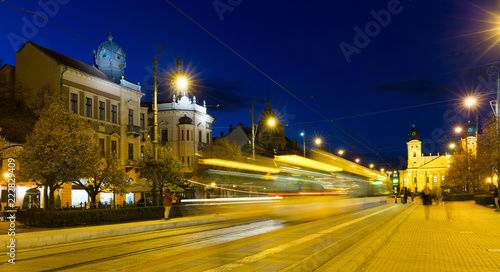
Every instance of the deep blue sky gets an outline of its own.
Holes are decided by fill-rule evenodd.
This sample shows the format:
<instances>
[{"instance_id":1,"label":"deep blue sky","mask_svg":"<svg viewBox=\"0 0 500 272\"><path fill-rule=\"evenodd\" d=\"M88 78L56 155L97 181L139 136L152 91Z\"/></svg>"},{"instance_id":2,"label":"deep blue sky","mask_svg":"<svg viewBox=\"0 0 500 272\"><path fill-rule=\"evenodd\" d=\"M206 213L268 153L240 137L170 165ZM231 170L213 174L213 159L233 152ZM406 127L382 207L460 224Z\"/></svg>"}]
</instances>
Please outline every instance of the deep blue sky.
<instances>
[{"instance_id":1,"label":"deep blue sky","mask_svg":"<svg viewBox=\"0 0 500 272\"><path fill-rule=\"evenodd\" d=\"M25 39L89 64L93 64L93 49L106 40L109 30L127 55L126 77L135 82L141 82L147 95L143 101L151 101L152 74L151 69L155 45L163 42L168 50L159 59L160 70L171 71L178 53L198 84L193 91L199 101L206 99L208 105L221 104L218 108L210 107L208 112L216 118L214 134L227 133L229 125L250 124L250 103L255 100L256 116L263 110L267 96L283 124L288 138L302 140L298 134L304 128L308 137L305 145L312 146L312 136L322 136L334 151L342 147L353 157L361 157L364 163L374 162L379 166L392 161L392 168L400 168L405 161L407 133L413 123L420 131L425 153L445 152L453 127L468 120L468 113L463 110L459 101L467 93L476 91L483 95L479 117L483 118L491 112L488 101L493 99L479 79L489 80L485 69L499 60L496 47L489 50L497 38L485 39L490 33L469 35L498 25L486 21L496 19L484 10L500 11L496 1L426 1L422 0L332 1L251 1L247 0L171 1L109 1L43 0L52 10L40 7L41 15L49 18L50 23L43 25L40 21L34 33L25 25L33 23L33 16L10 5L32 12L37 11L39 1L6 1L0 4L0 55L6 63L15 65L15 52L20 46L10 41L14 37ZM348 63L340 47L342 41L354 47L355 26L363 30L368 24L375 33L369 42L363 41ZM379 14L390 7L393 12L389 21L378 30L374 28L372 10Z\"/></svg>"}]
</instances>

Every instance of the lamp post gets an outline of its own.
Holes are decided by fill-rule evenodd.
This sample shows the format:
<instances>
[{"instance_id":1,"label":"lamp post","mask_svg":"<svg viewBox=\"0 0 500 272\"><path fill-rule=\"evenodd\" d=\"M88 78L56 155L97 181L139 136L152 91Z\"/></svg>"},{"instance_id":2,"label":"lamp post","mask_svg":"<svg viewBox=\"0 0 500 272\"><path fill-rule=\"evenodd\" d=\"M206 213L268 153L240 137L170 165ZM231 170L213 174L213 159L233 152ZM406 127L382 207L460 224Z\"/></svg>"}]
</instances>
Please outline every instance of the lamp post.
<instances>
[{"instance_id":1,"label":"lamp post","mask_svg":"<svg viewBox=\"0 0 500 272\"><path fill-rule=\"evenodd\" d=\"M158 112L157 105L157 80L158 76L157 69L157 56L162 54L165 52L166 48L163 43L158 43L155 48L155 53L153 62L154 76L153 74L154 82L154 105L153 109L154 121L153 140L152 145L153 143L153 157L154 161L153 172L153 183L152 187L153 187L151 191L153 196L153 206L159 206L158 184L158 180L157 169L156 163L158 159L158 123L157 116Z\"/></svg>"},{"instance_id":2,"label":"lamp post","mask_svg":"<svg viewBox=\"0 0 500 272\"><path fill-rule=\"evenodd\" d=\"M254 163L255 161L255 138L258 126L258 124L256 125L254 125L254 108L252 103L251 110L252 136L252 156ZM272 117L267 120L267 124L272 127L273 126L275 126L277 122L275 118Z\"/></svg>"},{"instance_id":3,"label":"lamp post","mask_svg":"<svg viewBox=\"0 0 500 272\"><path fill-rule=\"evenodd\" d=\"M305 134L304 130L303 130L300 135L302 136L303 140L303 149L304 157L306 157L306 153L305 140Z\"/></svg>"},{"instance_id":4,"label":"lamp post","mask_svg":"<svg viewBox=\"0 0 500 272\"><path fill-rule=\"evenodd\" d=\"M472 97L469 97L465 102L467 106L468 106L470 110L471 108L472 107L476 105L476 99ZM476 138L476 142L478 138L478 111L476 107L475 111L476 129L475 134Z\"/></svg>"}]
</instances>

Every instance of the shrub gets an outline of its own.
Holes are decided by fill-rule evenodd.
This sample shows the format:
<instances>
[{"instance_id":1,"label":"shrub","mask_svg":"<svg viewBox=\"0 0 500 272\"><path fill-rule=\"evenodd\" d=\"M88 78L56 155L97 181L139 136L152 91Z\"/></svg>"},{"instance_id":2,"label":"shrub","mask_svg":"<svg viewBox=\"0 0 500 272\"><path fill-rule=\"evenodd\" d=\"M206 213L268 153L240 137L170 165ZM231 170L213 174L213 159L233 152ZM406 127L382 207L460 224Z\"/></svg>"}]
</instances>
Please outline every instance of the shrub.
<instances>
[{"instance_id":1,"label":"shrub","mask_svg":"<svg viewBox=\"0 0 500 272\"><path fill-rule=\"evenodd\" d=\"M29 208L29 198L28 194L25 194L24 199L23 197L22 209L24 210Z\"/></svg>"},{"instance_id":2,"label":"shrub","mask_svg":"<svg viewBox=\"0 0 500 272\"><path fill-rule=\"evenodd\" d=\"M444 198L444 201L463 201L474 200L474 194L443 194Z\"/></svg>"},{"instance_id":3,"label":"shrub","mask_svg":"<svg viewBox=\"0 0 500 272\"><path fill-rule=\"evenodd\" d=\"M493 195L477 195L475 196L474 197L475 203L481 205L485 206L490 205L494 205L494 200Z\"/></svg>"},{"instance_id":4,"label":"shrub","mask_svg":"<svg viewBox=\"0 0 500 272\"><path fill-rule=\"evenodd\" d=\"M163 207L136 207L134 208L112 209L75 210L71 211L49 211L29 210L18 213L17 218L19 222L29 226L42 227L62 227L82 225L89 225L104 224L124 222L159 219L163 217Z\"/></svg>"}]
</instances>

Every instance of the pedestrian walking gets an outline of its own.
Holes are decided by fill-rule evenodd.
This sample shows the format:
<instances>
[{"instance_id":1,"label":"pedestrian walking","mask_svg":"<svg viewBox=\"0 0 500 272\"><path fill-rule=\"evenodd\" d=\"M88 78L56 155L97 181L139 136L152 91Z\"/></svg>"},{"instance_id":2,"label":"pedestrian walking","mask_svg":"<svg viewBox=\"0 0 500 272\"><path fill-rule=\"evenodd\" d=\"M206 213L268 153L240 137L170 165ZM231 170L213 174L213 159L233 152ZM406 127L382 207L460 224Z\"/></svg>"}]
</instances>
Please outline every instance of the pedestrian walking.
<instances>
[{"instance_id":1,"label":"pedestrian walking","mask_svg":"<svg viewBox=\"0 0 500 272\"><path fill-rule=\"evenodd\" d=\"M415 194L415 192L411 191L410 196L412 203L414 202Z\"/></svg>"},{"instance_id":2,"label":"pedestrian walking","mask_svg":"<svg viewBox=\"0 0 500 272\"><path fill-rule=\"evenodd\" d=\"M499 212L499 190L497 186L495 185L493 185L493 191L494 203L496 208L495 212Z\"/></svg>"},{"instance_id":3,"label":"pedestrian walking","mask_svg":"<svg viewBox=\"0 0 500 272\"><path fill-rule=\"evenodd\" d=\"M169 214L172 204L172 196L170 191L171 190L167 188L163 194L163 200L164 212L164 216L165 220L169 219Z\"/></svg>"},{"instance_id":4,"label":"pedestrian walking","mask_svg":"<svg viewBox=\"0 0 500 272\"><path fill-rule=\"evenodd\" d=\"M432 206L432 194L427 185L422 192L422 201L424 206L424 210L426 218L427 219L429 219L430 207L431 204Z\"/></svg>"}]
</instances>

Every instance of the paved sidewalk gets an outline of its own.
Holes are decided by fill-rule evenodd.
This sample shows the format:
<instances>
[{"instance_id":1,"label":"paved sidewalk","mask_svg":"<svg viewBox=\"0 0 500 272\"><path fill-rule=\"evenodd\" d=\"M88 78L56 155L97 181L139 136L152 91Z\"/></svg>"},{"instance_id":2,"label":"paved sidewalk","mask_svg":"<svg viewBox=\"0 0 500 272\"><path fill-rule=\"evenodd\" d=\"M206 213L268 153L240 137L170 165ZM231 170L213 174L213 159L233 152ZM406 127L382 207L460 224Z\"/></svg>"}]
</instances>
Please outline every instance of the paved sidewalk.
<instances>
[{"instance_id":1,"label":"paved sidewalk","mask_svg":"<svg viewBox=\"0 0 500 272\"><path fill-rule=\"evenodd\" d=\"M477 205L472 201L452 202L445 204L430 206L430 219L426 221L423 205L418 204L416 208L405 220L390 237L357 271L464 271L500 271L500 214L489 207Z\"/></svg>"}]
</instances>

